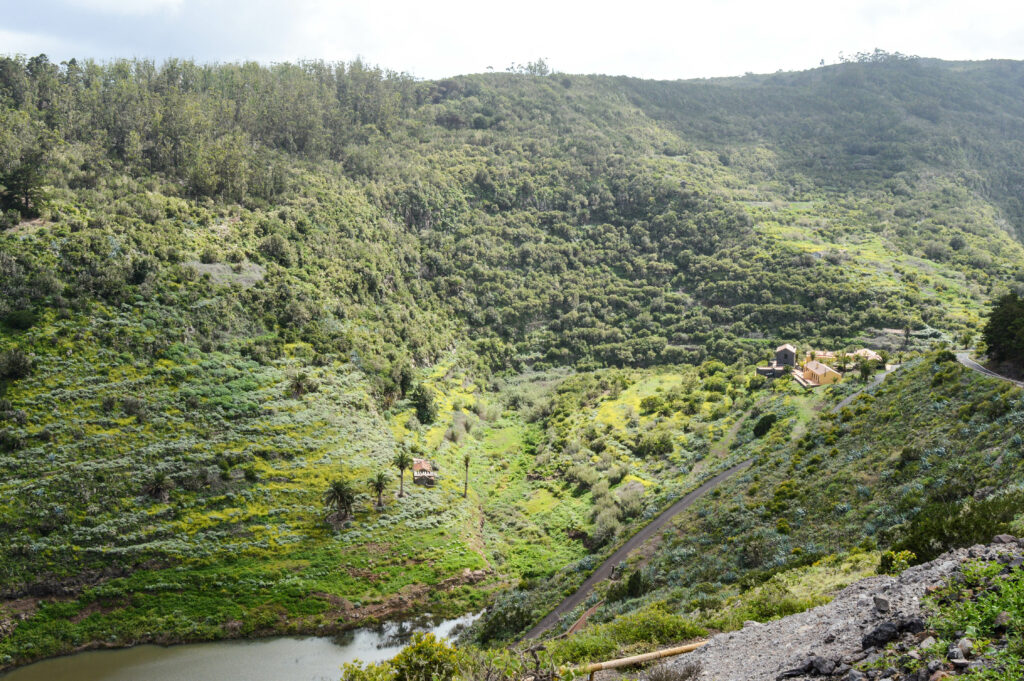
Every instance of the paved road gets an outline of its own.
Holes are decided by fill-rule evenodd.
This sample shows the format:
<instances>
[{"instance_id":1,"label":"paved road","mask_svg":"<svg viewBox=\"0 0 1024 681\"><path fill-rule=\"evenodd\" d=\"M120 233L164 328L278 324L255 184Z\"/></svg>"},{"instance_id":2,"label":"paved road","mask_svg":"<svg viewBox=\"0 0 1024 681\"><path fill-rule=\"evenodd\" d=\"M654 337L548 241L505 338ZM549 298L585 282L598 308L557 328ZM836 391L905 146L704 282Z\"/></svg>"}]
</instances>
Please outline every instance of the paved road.
<instances>
[{"instance_id":1,"label":"paved road","mask_svg":"<svg viewBox=\"0 0 1024 681\"><path fill-rule=\"evenodd\" d=\"M996 373L986 368L972 359L971 359L969 351L956 352L956 358L961 364L970 369L983 374L1009 382L1020 387L1024 388L1024 382L1016 380L1010 378Z\"/></svg>"},{"instance_id":2,"label":"paved road","mask_svg":"<svg viewBox=\"0 0 1024 681\"><path fill-rule=\"evenodd\" d=\"M610 577L614 568L632 552L657 533L674 516L690 507L695 501L727 480L750 466L753 460L747 460L715 476L693 491L684 496L633 536L598 567L590 577L573 594L566 598L524 636L528 639L534 639L559 621L561 617L582 603L597 584Z\"/></svg>"},{"instance_id":3,"label":"paved road","mask_svg":"<svg viewBox=\"0 0 1024 681\"><path fill-rule=\"evenodd\" d=\"M871 382L859 390L848 396L839 402L836 406L831 409L832 413L837 413L843 408L847 406L859 395L869 388L873 388L882 383L887 376L897 369L894 369L876 374L873 378Z\"/></svg>"}]
</instances>

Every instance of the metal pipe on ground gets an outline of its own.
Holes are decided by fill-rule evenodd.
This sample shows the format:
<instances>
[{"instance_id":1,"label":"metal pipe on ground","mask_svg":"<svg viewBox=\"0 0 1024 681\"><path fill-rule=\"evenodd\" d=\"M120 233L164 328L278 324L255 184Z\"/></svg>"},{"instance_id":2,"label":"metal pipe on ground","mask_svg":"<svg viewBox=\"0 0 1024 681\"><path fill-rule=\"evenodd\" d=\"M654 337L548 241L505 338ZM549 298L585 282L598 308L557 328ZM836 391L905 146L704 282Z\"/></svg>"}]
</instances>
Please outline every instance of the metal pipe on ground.
<instances>
[{"instance_id":1,"label":"metal pipe on ground","mask_svg":"<svg viewBox=\"0 0 1024 681\"><path fill-rule=\"evenodd\" d=\"M691 652L705 645L709 641L703 640L685 645L644 654L603 662L589 664L577 670L584 673L589 673L591 679L596 671L605 670L634 665L653 660Z\"/></svg>"},{"instance_id":2,"label":"metal pipe on ground","mask_svg":"<svg viewBox=\"0 0 1024 681\"><path fill-rule=\"evenodd\" d=\"M592 680L596 671L607 670L638 664L649 661L691 652L707 644L708 640L701 640L689 644L624 658L603 662L589 664L574 670L577 674L582 673L589 674L589 678ZM534 681L534 677L528 677L522 681ZM564 667L559 674L564 674Z\"/></svg>"}]
</instances>

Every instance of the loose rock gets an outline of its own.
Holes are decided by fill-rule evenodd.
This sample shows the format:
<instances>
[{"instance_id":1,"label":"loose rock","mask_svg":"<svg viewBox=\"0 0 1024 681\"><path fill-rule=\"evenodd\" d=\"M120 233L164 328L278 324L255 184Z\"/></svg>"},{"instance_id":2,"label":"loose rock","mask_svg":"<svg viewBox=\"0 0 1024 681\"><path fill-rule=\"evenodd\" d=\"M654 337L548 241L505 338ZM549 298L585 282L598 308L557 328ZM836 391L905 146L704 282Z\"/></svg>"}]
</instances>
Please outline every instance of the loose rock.
<instances>
[{"instance_id":1,"label":"loose rock","mask_svg":"<svg viewBox=\"0 0 1024 681\"><path fill-rule=\"evenodd\" d=\"M1009 626L1011 619L1010 613L1006 611L1001 611L996 617L993 623L996 630L1005 631Z\"/></svg>"},{"instance_id":2,"label":"loose rock","mask_svg":"<svg viewBox=\"0 0 1024 681\"><path fill-rule=\"evenodd\" d=\"M912 651L923 651L936 645L937 633L927 629L921 600L961 574L960 569L972 554L982 560L996 561L1001 555L1010 555L1010 561L1022 554L1022 546L1014 539L1010 542L954 550L929 563L911 567L898 577L874 576L848 586L828 604L778 620L757 624L749 623L741 630L715 636L703 648L665 663L669 668L682 670L684 664L699 663L700 671L689 677L693 681L774 681L778 679L828 679L854 681L933 681L952 676L953 669L967 671L984 659L971 643L970 660L958 646L952 646L962 665L954 666L951 659L916 662L924 668L912 673L893 669L866 669L883 658L882 650L896 639L907 661L913 660ZM876 595L888 602L889 609L883 613L875 605ZM1003 621L1008 628L1016 624L1008 615ZM848 665L858 665L862 669L850 669Z\"/></svg>"},{"instance_id":3,"label":"loose rock","mask_svg":"<svg viewBox=\"0 0 1024 681\"><path fill-rule=\"evenodd\" d=\"M898 637L900 630L899 626L895 623L891 622L883 622L872 630L862 638L862 648L866 649L874 647L881 647Z\"/></svg>"}]
</instances>

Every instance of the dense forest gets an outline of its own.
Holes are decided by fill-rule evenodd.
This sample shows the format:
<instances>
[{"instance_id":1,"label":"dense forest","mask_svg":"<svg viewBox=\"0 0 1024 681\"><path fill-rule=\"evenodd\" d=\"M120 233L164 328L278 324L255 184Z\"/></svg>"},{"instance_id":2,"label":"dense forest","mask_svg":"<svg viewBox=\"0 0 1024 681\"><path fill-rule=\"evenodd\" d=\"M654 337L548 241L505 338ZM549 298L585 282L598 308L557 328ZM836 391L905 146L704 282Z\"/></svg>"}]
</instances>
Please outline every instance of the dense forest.
<instances>
[{"instance_id":1,"label":"dense forest","mask_svg":"<svg viewBox=\"0 0 1024 681\"><path fill-rule=\"evenodd\" d=\"M4 139L0 177L8 226L41 213L71 234L48 264L27 256L7 266L8 308L51 303L57 287L120 303L137 287L156 287L190 263L268 268L267 276L246 292L245 311L196 328L209 341L232 336L231 321L253 334L296 335L338 352L360 351L380 371L382 396L397 397L408 366L433 360L456 318L490 367L574 365L638 366L716 356L728 360L757 355L763 335L847 339L866 328L963 328L964 294L987 295L996 281L1019 283L1018 246L1005 236L1021 229L1013 152L1024 138L1020 97L990 91L1014 86L1016 63L963 66L892 57L770 78L664 83L563 75L491 74L424 83L357 63L205 66L187 62L51 63L42 57L4 60L0 72ZM181 231L189 223L224 232L218 244L201 244ZM342 320L359 318L388 349L369 348ZM100 243L117 239L116 254Z\"/></svg>"},{"instance_id":2,"label":"dense forest","mask_svg":"<svg viewBox=\"0 0 1024 681\"><path fill-rule=\"evenodd\" d=\"M679 625L682 610L705 609L701 626L726 627L720 600L737 595L742 580L863 543L865 552L912 541L909 524L929 504L957 504L995 480L987 473L950 492L944 454L976 442L969 465L1018 471L1020 442L998 449L1020 416L1019 398L952 367L932 346L986 344L996 359L1018 359L1024 252L1024 62L954 63L877 53L811 71L727 79L666 82L557 73L536 66L427 82L361 63L231 64L0 57L0 540L0 668L89 645L335 631L417 609L453 614L494 605L476 633L479 642L505 641L522 632L629 534L720 467L750 455L755 469L699 510L703 539L665 537L665 553L610 594L602 623L652 607ZM833 418L825 415L854 383L810 396L751 372L780 343L845 350L867 345L908 363L907 377L878 395L882 421L865 398ZM899 469L839 502L834 492L862 461ZM441 473L437 488L412 486L407 455L430 458ZM961 427L938 431L948 443L907 433L955 407ZM6 603L40 598L18 628ZM866 432L893 445L869 453Z\"/></svg>"}]
</instances>

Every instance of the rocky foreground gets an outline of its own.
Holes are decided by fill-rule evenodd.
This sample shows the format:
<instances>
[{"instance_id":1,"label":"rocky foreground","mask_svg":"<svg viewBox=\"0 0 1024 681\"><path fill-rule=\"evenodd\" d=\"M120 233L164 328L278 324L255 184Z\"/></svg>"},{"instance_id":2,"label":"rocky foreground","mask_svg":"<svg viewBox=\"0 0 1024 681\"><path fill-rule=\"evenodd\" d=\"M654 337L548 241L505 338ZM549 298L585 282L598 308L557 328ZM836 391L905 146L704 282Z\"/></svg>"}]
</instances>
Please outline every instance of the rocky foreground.
<instances>
[{"instance_id":1,"label":"rocky foreground","mask_svg":"<svg viewBox=\"0 0 1024 681\"><path fill-rule=\"evenodd\" d=\"M741 630L714 636L707 645L693 653L675 658L648 673L648 679L744 681L795 679L835 679L845 681L887 680L892 681L936 681L995 666L993 660L979 650L964 631L936 654L940 639L938 632L929 629L929 612L922 608L922 598L936 593L952 580L962 580L962 567L975 560L996 561L1004 565L1004 573L1020 570L1024 560L1024 540L1001 534L990 544L951 551L930 562L906 570L898 577L879 576L863 580L844 589L833 601L825 605L769 623L748 622ZM993 640L989 650L1005 649L1010 613L1002 612L997 619L997 631L1003 631L1002 640Z\"/></svg>"}]
</instances>

